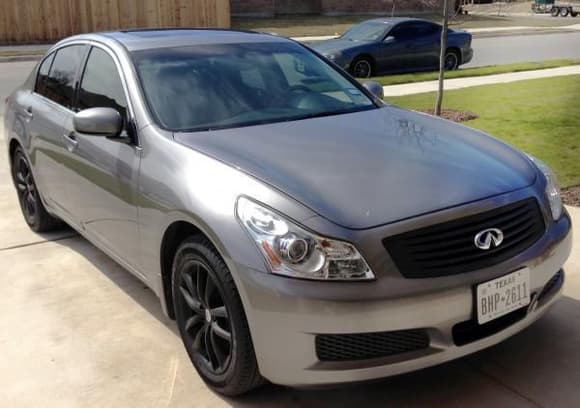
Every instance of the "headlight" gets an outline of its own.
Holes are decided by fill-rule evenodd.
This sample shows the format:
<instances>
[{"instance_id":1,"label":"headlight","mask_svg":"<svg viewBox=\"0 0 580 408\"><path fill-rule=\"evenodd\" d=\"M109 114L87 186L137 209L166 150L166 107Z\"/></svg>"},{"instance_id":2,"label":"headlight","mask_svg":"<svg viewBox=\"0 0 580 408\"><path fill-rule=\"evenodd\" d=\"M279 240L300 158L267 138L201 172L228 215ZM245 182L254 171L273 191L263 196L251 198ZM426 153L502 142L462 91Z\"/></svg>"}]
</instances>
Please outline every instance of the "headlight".
<instances>
[{"instance_id":1,"label":"headlight","mask_svg":"<svg viewBox=\"0 0 580 408\"><path fill-rule=\"evenodd\" d=\"M553 170L540 160L528 154L528 156L531 160L543 174L546 180L545 195L549 202L553 220L557 221L563 213L563 204L562 202L560 188L557 181L557 178Z\"/></svg>"},{"instance_id":2,"label":"headlight","mask_svg":"<svg viewBox=\"0 0 580 408\"><path fill-rule=\"evenodd\" d=\"M279 214L245 197L239 197L236 206L236 215L257 245L268 264L272 273L299 278L319 280L369 280L375 277L366 262L354 246L348 243L322 237L308 231L296 225Z\"/></svg>"},{"instance_id":3,"label":"headlight","mask_svg":"<svg viewBox=\"0 0 580 408\"><path fill-rule=\"evenodd\" d=\"M329 54L325 54L325 57L330 60L332 61L336 61L339 57L340 55L337 53L331 53Z\"/></svg>"}]
</instances>

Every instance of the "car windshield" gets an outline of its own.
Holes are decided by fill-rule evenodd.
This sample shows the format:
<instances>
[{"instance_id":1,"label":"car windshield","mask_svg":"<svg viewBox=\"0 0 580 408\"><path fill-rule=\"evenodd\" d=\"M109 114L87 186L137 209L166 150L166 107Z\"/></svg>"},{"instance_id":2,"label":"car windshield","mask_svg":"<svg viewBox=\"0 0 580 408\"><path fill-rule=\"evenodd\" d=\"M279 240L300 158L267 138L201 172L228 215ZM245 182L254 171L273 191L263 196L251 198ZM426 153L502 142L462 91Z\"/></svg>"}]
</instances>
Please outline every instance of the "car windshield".
<instances>
[{"instance_id":1,"label":"car windshield","mask_svg":"<svg viewBox=\"0 0 580 408\"><path fill-rule=\"evenodd\" d=\"M134 51L133 56L144 94L152 114L162 127L174 131L196 131L229 128L341 114L376 108L375 104L359 87L313 53L298 44L277 42L226 44L215 44Z\"/></svg>"},{"instance_id":2,"label":"car windshield","mask_svg":"<svg viewBox=\"0 0 580 408\"><path fill-rule=\"evenodd\" d=\"M352 28L342 35L342 39L353 41L378 41L383 39L387 32L391 28L391 24L380 22L366 22L353 26Z\"/></svg>"}]
</instances>

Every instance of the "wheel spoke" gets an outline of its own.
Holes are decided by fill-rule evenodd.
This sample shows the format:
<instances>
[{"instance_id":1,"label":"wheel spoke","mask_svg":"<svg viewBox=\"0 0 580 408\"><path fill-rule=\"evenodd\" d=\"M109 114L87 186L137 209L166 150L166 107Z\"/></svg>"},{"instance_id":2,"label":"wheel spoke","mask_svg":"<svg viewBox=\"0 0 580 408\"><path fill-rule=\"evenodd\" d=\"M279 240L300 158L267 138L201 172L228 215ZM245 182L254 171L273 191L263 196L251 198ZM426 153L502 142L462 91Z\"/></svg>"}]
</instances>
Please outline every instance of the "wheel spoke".
<instances>
[{"instance_id":1,"label":"wheel spoke","mask_svg":"<svg viewBox=\"0 0 580 408\"><path fill-rule=\"evenodd\" d=\"M231 342L231 333L220 327L217 322L216 323L215 321L211 323L211 329L215 335L229 342Z\"/></svg>"},{"instance_id":2,"label":"wheel spoke","mask_svg":"<svg viewBox=\"0 0 580 408\"><path fill-rule=\"evenodd\" d=\"M188 292L186 288L182 287L180 287L180 291L188 307L196 313L199 314L203 313L202 312L202 307L200 302L192 297L190 293Z\"/></svg>"},{"instance_id":3,"label":"wheel spoke","mask_svg":"<svg viewBox=\"0 0 580 408\"><path fill-rule=\"evenodd\" d=\"M27 190L27 186L25 184L18 182L17 183L17 190L18 188L19 192L23 192Z\"/></svg>"},{"instance_id":4,"label":"wheel spoke","mask_svg":"<svg viewBox=\"0 0 580 408\"><path fill-rule=\"evenodd\" d=\"M188 319L185 324L185 331L188 332L200 324L204 322L203 321L202 317L196 314Z\"/></svg>"},{"instance_id":5,"label":"wheel spoke","mask_svg":"<svg viewBox=\"0 0 580 408\"><path fill-rule=\"evenodd\" d=\"M208 361L209 361L211 366L214 370L220 366L218 359L216 355L216 351L214 348L214 344L211 339L212 335L211 334L211 330L206 330L204 337L205 348L206 350Z\"/></svg>"},{"instance_id":6,"label":"wheel spoke","mask_svg":"<svg viewBox=\"0 0 580 408\"><path fill-rule=\"evenodd\" d=\"M204 299L206 305L209 309L211 296L215 288L215 285L213 280L209 273L206 273L206 278L204 294Z\"/></svg>"},{"instance_id":7,"label":"wheel spoke","mask_svg":"<svg viewBox=\"0 0 580 408\"><path fill-rule=\"evenodd\" d=\"M201 352L201 346L205 331L206 331L206 326L208 325L204 325L195 335L192 345L193 349L198 352Z\"/></svg>"},{"instance_id":8,"label":"wheel spoke","mask_svg":"<svg viewBox=\"0 0 580 408\"><path fill-rule=\"evenodd\" d=\"M184 273L182 276L188 290L190 294L195 294L196 292L193 282L191 274L187 273Z\"/></svg>"},{"instance_id":9,"label":"wheel spoke","mask_svg":"<svg viewBox=\"0 0 580 408\"><path fill-rule=\"evenodd\" d=\"M226 361L227 357L227 356L220 348L219 343L218 345L215 334L212 330L210 334L210 339L213 350L216 357L217 361L219 367L222 367Z\"/></svg>"},{"instance_id":10,"label":"wheel spoke","mask_svg":"<svg viewBox=\"0 0 580 408\"><path fill-rule=\"evenodd\" d=\"M211 309L211 312L214 317L219 318L228 318L228 315L227 310L225 306L220 306L222 307L219 307Z\"/></svg>"},{"instance_id":11,"label":"wheel spoke","mask_svg":"<svg viewBox=\"0 0 580 408\"><path fill-rule=\"evenodd\" d=\"M199 264L197 264L196 267L196 289L198 298L202 303L204 298L203 283L204 280L202 274L202 269L201 269Z\"/></svg>"}]
</instances>

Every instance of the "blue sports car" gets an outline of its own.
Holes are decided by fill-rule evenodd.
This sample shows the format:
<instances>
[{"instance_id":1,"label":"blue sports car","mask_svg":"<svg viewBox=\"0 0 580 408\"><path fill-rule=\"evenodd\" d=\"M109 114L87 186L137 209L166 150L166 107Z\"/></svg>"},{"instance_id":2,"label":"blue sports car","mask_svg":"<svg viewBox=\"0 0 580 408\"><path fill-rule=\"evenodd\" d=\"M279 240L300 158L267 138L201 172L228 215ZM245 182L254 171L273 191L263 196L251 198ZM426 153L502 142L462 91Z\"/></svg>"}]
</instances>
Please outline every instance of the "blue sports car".
<instances>
[{"instance_id":1,"label":"blue sports car","mask_svg":"<svg viewBox=\"0 0 580 408\"><path fill-rule=\"evenodd\" d=\"M438 69L439 65L441 26L430 21L410 18L382 18L365 21L354 26L339 38L312 44L311 47L356 77L365 78L385 73L424 71ZM471 46L472 36L466 32L449 29L445 62L446 70L456 70L460 65L468 63L472 59L473 53Z\"/></svg>"}]
</instances>

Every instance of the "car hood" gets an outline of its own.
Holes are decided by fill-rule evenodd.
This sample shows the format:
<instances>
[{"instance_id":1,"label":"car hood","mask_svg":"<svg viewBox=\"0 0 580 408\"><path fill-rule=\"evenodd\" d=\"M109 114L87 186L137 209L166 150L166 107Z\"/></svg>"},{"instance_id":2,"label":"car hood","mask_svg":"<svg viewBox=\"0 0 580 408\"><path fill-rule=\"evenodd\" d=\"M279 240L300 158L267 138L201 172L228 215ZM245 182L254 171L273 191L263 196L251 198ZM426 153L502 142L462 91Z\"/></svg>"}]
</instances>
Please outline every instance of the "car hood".
<instances>
[{"instance_id":1,"label":"car hood","mask_svg":"<svg viewBox=\"0 0 580 408\"><path fill-rule=\"evenodd\" d=\"M355 42L338 38L337 39L333 39L314 43L310 44L310 47L322 54L329 54L335 52L339 52L365 44L364 42Z\"/></svg>"},{"instance_id":2,"label":"car hood","mask_svg":"<svg viewBox=\"0 0 580 408\"><path fill-rule=\"evenodd\" d=\"M176 141L231 165L284 192L325 218L341 226L354 229L364 229L486 198L526 187L534 182L536 172L524 155L502 142L473 129L429 116L389 106L379 109L335 116L225 130L175 134Z\"/></svg>"}]
</instances>

